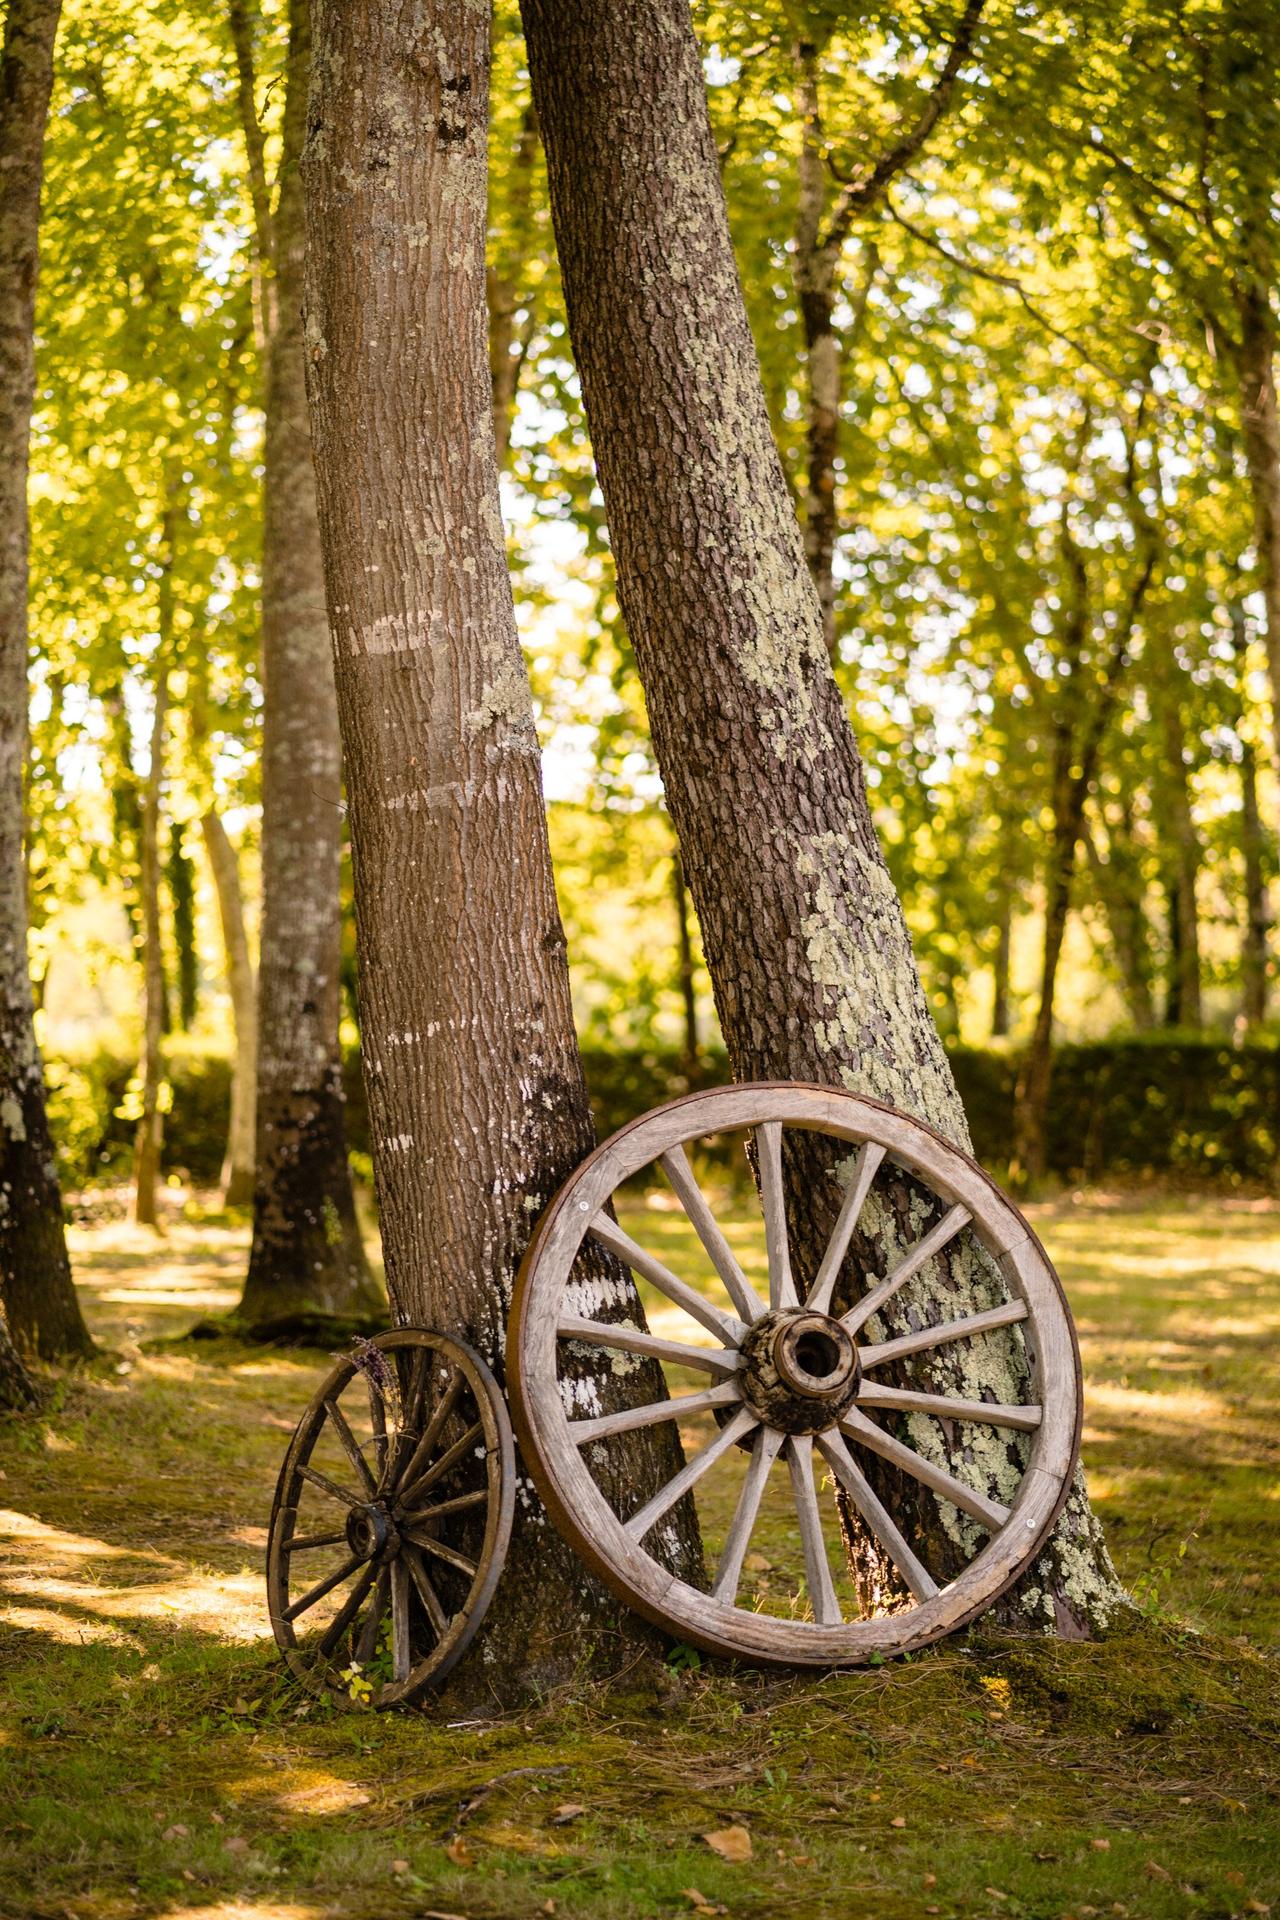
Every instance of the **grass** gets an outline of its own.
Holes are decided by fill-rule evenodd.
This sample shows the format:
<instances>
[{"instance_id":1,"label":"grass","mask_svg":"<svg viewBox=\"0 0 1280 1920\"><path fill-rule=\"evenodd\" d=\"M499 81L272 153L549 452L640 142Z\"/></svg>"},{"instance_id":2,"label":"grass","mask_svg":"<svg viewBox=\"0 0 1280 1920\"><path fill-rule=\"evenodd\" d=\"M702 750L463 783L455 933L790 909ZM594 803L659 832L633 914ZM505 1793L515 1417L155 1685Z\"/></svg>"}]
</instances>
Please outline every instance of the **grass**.
<instances>
[{"instance_id":1,"label":"grass","mask_svg":"<svg viewBox=\"0 0 1280 1920\"><path fill-rule=\"evenodd\" d=\"M1038 1225L1066 1280L1080 1326L1087 1381L1086 1466L1120 1566L1142 1605L1132 1629L1095 1646L968 1634L894 1667L815 1679L673 1667L504 1718L452 1727L431 1716L340 1713L306 1701L284 1674L266 1629L261 1578L265 1523L281 1451L325 1357L156 1340L234 1303L245 1241L241 1228L211 1215L175 1221L163 1242L109 1219L76 1230L75 1256L93 1328L115 1353L99 1371L63 1383L41 1417L0 1427L0 1914L102 1920L134 1915L281 1920L457 1915L473 1920L624 1920L722 1910L736 1917L1013 1916L1246 1916L1280 1901L1276 1555L1280 1207L1276 1203L1091 1195L1038 1209ZM751 1860L723 1861L701 1836L738 1825L750 1834ZM645 1240L678 1255L679 1218L646 1209Z\"/></svg>"}]
</instances>

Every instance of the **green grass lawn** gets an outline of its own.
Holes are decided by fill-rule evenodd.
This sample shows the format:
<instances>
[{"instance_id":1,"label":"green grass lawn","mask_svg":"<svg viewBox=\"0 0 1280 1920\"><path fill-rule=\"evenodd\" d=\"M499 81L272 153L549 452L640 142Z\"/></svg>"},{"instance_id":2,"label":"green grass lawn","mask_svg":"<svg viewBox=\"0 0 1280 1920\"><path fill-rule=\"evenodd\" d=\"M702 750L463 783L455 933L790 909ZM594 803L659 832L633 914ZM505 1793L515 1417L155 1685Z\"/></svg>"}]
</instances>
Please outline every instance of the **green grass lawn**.
<instances>
[{"instance_id":1,"label":"green grass lawn","mask_svg":"<svg viewBox=\"0 0 1280 1920\"><path fill-rule=\"evenodd\" d=\"M281 1452L325 1358L200 1343L154 1344L236 1299L244 1232L215 1218L176 1221L163 1241L113 1222L76 1229L75 1251L90 1320L114 1358L61 1389L42 1417L0 1424L0 1914L30 1916L190 1915L290 1920L444 1914L475 1920L627 1920L721 1910L740 1917L1209 1916L1258 1914L1280 1899L1276 1693L1280 1205L1245 1201L1094 1196L1033 1210L1078 1315L1087 1381L1085 1464L1118 1561L1144 1609L1131 1630L1096 1646L968 1634L894 1667L815 1679L699 1670L649 1674L497 1720L452 1727L427 1714L340 1713L306 1701L283 1673L266 1625L261 1573L266 1520ZM631 1229L679 1258L680 1217L647 1207ZM701 1836L735 1825L749 1832L751 1859L722 1861Z\"/></svg>"}]
</instances>

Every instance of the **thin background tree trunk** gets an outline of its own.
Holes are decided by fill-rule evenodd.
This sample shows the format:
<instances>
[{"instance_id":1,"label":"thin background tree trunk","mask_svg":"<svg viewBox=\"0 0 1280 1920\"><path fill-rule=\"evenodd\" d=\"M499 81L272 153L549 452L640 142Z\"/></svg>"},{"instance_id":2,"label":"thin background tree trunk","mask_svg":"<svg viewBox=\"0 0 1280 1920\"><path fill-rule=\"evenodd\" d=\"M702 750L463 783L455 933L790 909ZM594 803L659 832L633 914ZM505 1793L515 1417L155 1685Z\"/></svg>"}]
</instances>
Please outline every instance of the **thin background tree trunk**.
<instances>
[{"instance_id":1,"label":"thin background tree trunk","mask_svg":"<svg viewBox=\"0 0 1280 1920\"><path fill-rule=\"evenodd\" d=\"M0 1285L13 1344L49 1359L82 1354L93 1348L72 1283L46 1108L42 1065L35 1035L29 963L24 776L28 744L28 462L35 375L33 330L43 152L60 0L9 0L0 65L0 1197Z\"/></svg>"},{"instance_id":2,"label":"thin background tree trunk","mask_svg":"<svg viewBox=\"0 0 1280 1920\"><path fill-rule=\"evenodd\" d=\"M645 687L653 735L736 1075L841 1082L923 1116L967 1148L968 1130L944 1051L927 1012L903 915L871 824L862 768L830 665L819 608L774 444L732 250L698 47L685 0L525 0L523 14L571 329L617 562L619 596ZM1080 1481L1022 1596L1023 1614L1077 1633L1106 1620L1122 1598ZM802 1258L812 1261L840 1197L829 1167L791 1183L792 1224ZM983 1260L963 1249L930 1282L940 1317L965 1311L992 1286ZM881 1256L930 1217L905 1179L877 1188ZM1013 1342L973 1365L944 1351L919 1379L980 1394L986 1365L1024 1370L1022 1350ZM958 1546L942 1514L897 1483L887 1496L947 1556ZM1008 1492L1016 1463L1000 1448L983 1470ZM865 1273L876 1254L864 1239L854 1255ZM869 1585L885 1578L866 1553Z\"/></svg>"},{"instance_id":3,"label":"thin background tree trunk","mask_svg":"<svg viewBox=\"0 0 1280 1920\"><path fill-rule=\"evenodd\" d=\"M499 1369L515 1271L540 1210L594 1139L572 1018L566 952L551 870L531 695L518 642L499 505L484 294L489 11L460 0L427 0L412 12L320 0L307 162L309 372L339 700L350 790L364 1062L389 1290L397 1317L464 1334ZM522 1481L512 1548L484 1639L457 1683L503 1700L650 1638L595 1587ZM618 1493L635 1501L679 1469L675 1430L651 1428L616 1463ZM596 1312L640 1313L632 1288L600 1252L582 1263L583 1284L598 1286ZM606 1364L581 1383L601 1406L623 1391L661 1395L661 1375L646 1368L620 1382ZM701 1557L688 1516L674 1564L695 1576Z\"/></svg>"},{"instance_id":4,"label":"thin background tree trunk","mask_svg":"<svg viewBox=\"0 0 1280 1920\"><path fill-rule=\"evenodd\" d=\"M158 1228L157 1192L163 1134L163 1039L165 1027L165 977L161 920L159 839L168 702L168 652L172 636L172 517L166 512L165 555L160 586L160 658L157 665L148 772L143 797L141 831L141 895L143 930L143 1040L141 1056L142 1110L137 1129L134 1164L134 1216L138 1223Z\"/></svg>"},{"instance_id":5,"label":"thin background tree trunk","mask_svg":"<svg viewBox=\"0 0 1280 1920\"><path fill-rule=\"evenodd\" d=\"M292 0L280 171L269 231L259 233L259 256L269 279L263 549L263 735L262 916L259 942L257 1124L253 1237L241 1316L263 1327L315 1313L380 1320L381 1297L368 1269L358 1228L347 1151L339 1032L340 874L342 835L341 754L307 413L302 314L304 230L300 172L310 60L310 20L307 0ZM246 76L243 29L235 34L255 208L265 205L251 71Z\"/></svg>"},{"instance_id":6,"label":"thin background tree trunk","mask_svg":"<svg viewBox=\"0 0 1280 1920\"><path fill-rule=\"evenodd\" d=\"M1243 859L1245 922L1241 947L1242 1011L1246 1027L1258 1027L1266 1023L1268 1003L1268 936L1270 919L1265 862L1266 837L1259 808L1257 785L1257 757L1250 741L1241 742L1240 780L1241 784L1241 846Z\"/></svg>"},{"instance_id":7,"label":"thin background tree trunk","mask_svg":"<svg viewBox=\"0 0 1280 1920\"><path fill-rule=\"evenodd\" d=\"M209 807L201 816L201 832L219 910L234 1031L230 1116L226 1151L221 1177L225 1205L247 1206L253 1199L256 1131L257 986L246 928L238 856L217 810Z\"/></svg>"},{"instance_id":8,"label":"thin background tree trunk","mask_svg":"<svg viewBox=\"0 0 1280 1920\"><path fill-rule=\"evenodd\" d=\"M1237 358L1240 380L1240 410L1246 459L1254 507L1255 539L1265 614L1265 646L1269 675L1276 764L1280 771L1280 416L1275 379L1275 327L1269 286L1261 279L1246 283L1239 297L1240 337Z\"/></svg>"}]
</instances>

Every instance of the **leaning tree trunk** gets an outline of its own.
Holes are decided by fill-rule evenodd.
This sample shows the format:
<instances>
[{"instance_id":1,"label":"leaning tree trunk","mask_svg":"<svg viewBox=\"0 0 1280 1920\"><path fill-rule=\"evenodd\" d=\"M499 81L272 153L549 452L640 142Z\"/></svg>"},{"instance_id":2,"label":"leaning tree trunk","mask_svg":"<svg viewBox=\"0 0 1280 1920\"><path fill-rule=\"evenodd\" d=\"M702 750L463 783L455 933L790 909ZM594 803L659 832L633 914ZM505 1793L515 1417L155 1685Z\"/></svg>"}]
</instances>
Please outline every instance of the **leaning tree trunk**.
<instances>
[{"instance_id":1,"label":"leaning tree trunk","mask_svg":"<svg viewBox=\"0 0 1280 1920\"><path fill-rule=\"evenodd\" d=\"M524 16L570 322L616 555L620 600L643 678L657 752L701 927L724 1034L739 1077L785 1077L846 1084L922 1116L965 1147L969 1137L951 1073L923 996L904 919L871 824L862 767L830 666L817 602L775 448L730 241L700 63L686 0L525 0ZM1022 1615L1078 1632L1103 1624L1122 1599L1081 1480L1021 1597ZM933 1283L941 1313L968 1311L986 1286L981 1260L960 1252ZM811 1260L823 1227L818 1185L791 1187L801 1252ZM923 1224L917 1195L898 1177L879 1190L883 1223ZM886 1490L901 1515L932 1539L947 1522L900 1483ZM1010 1486L1010 1461L987 1462L992 1486ZM931 1383L954 1390L959 1377L941 1357ZM1026 1368L1013 1342L993 1364ZM972 1365L963 1392L982 1392Z\"/></svg>"},{"instance_id":2,"label":"leaning tree trunk","mask_svg":"<svg viewBox=\"0 0 1280 1920\"><path fill-rule=\"evenodd\" d=\"M27 942L24 769L27 749L28 448L34 389L34 305L44 136L51 85L60 0L10 0L0 61L0 1204L0 1288L14 1345L51 1359L90 1351L92 1346L72 1284L46 1109L42 1067L35 1035Z\"/></svg>"},{"instance_id":3,"label":"leaning tree trunk","mask_svg":"<svg viewBox=\"0 0 1280 1920\"><path fill-rule=\"evenodd\" d=\"M201 816L201 832L218 905L224 947L228 988L232 1006L234 1038L228 1135L221 1180L225 1206L246 1206L253 1200L256 1133L257 988L246 928L238 859L220 815L211 806Z\"/></svg>"},{"instance_id":4,"label":"leaning tree trunk","mask_svg":"<svg viewBox=\"0 0 1280 1920\"><path fill-rule=\"evenodd\" d=\"M459 0L425 0L413 13L321 0L305 174L309 246L307 337L328 587L351 811L364 1063L389 1291L397 1316L463 1334L498 1368L515 1270L542 1205L592 1144L591 1120L573 1026L565 945L552 877L531 696L517 638L499 505L484 303L489 10ZM489 1697L507 1698L573 1670L589 1645L603 1658L625 1646L615 1609L552 1530L523 1480L511 1553L485 1632L484 1656L465 1670ZM616 1465L621 1483L657 1486L679 1466L673 1430L650 1428ZM638 1314L639 1302L602 1252L583 1279L598 1281L598 1311ZM661 1379L648 1365L623 1383L606 1366L591 1379L606 1406L624 1389L661 1396ZM698 1566L696 1531L686 1525L676 1555L682 1572Z\"/></svg>"},{"instance_id":5,"label":"leaning tree trunk","mask_svg":"<svg viewBox=\"0 0 1280 1920\"><path fill-rule=\"evenodd\" d=\"M316 1313L361 1318L381 1315L380 1295L366 1263L355 1211L347 1148L339 1034L340 872L342 837L341 754L307 413L302 312L304 228L299 164L305 132L311 32L306 0L291 6L287 83L278 201L272 223L275 324L268 343L264 476L263 615L263 901L259 959L257 1130L253 1239L240 1316L263 1328Z\"/></svg>"}]
</instances>

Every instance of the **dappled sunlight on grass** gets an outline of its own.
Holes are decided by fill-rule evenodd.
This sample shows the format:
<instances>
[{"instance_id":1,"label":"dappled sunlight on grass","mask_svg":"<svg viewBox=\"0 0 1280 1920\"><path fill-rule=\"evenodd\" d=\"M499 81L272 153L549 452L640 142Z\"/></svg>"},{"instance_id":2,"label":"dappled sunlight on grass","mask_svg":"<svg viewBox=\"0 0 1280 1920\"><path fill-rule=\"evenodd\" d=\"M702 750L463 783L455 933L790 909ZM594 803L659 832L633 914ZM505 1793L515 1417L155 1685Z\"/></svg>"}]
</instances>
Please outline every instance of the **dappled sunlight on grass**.
<instances>
[{"instance_id":1,"label":"dappled sunlight on grass","mask_svg":"<svg viewBox=\"0 0 1280 1920\"><path fill-rule=\"evenodd\" d=\"M1153 1623L1101 1646L962 1635L913 1662L837 1677L633 1672L624 1682L492 1720L345 1713L299 1692L270 1642L261 1577L267 1518L284 1444L328 1357L215 1343L165 1344L206 1312L203 1291L232 1305L244 1256L244 1229L174 1222L163 1242L117 1223L76 1233L90 1323L116 1355L70 1377L38 1419L0 1423L0 1739L19 1814L0 1834L0 1915L29 1920L417 1920L431 1912L485 1920L664 1920L694 1910L689 1887L739 1920L863 1913L883 1919L1115 1912L1136 1920L1224 1919L1275 1899L1274 1677L1261 1649L1280 1636L1273 1553L1280 1384L1280 1210L1098 1195L1033 1210L1081 1318L1087 1401L1085 1460L1114 1553ZM666 1205L624 1208L628 1230L694 1284L706 1266L679 1213ZM737 1866L715 1859L700 1836L737 1821L753 1834L753 1862ZM760 1283L765 1271L757 1224L729 1220L737 1256ZM765 1529L756 1551L763 1591L789 1548Z\"/></svg>"}]
</instances>

